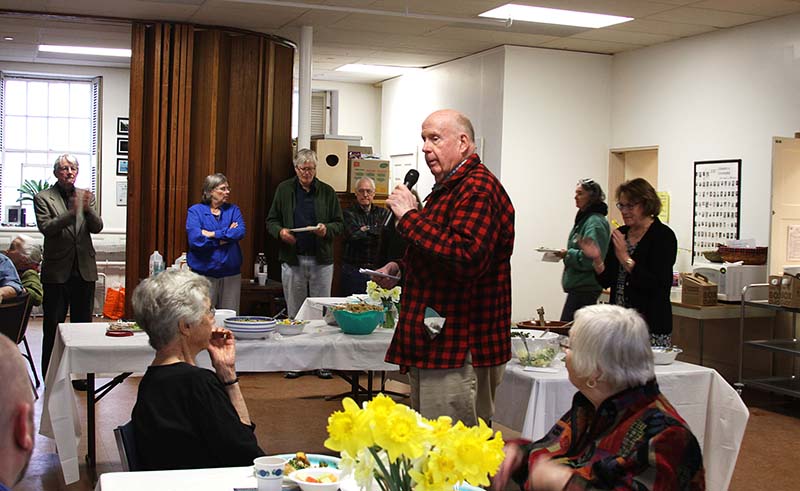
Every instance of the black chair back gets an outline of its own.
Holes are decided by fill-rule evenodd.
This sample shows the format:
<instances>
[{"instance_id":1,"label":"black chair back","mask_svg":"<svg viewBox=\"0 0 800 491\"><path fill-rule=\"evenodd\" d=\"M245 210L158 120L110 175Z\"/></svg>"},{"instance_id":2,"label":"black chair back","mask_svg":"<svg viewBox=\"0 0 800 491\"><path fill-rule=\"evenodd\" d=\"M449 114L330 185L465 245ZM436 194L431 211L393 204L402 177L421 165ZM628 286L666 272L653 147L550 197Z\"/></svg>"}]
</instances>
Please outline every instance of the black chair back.
<instances>
[{"instance_id":1,"label":"black chair back","mask_svg":"<svg viewBox=\"0 0 800 491\"><path fill-rule=\"evenodd\" d=\"M129 422L114 429L115 438L122 465L124 471L136 471L141 470L141 465L138 458L133 422Z\"/></svg>"},{"instance_id":2,"label":"black chair back","mask_svg":"<svg viewBox=\"0 0 800 491\"><path fill-rule=\"evenodd\" d=\"M0 306L0 332L10 338L16 344L20 343L25 335L27 327L29 315L32 308L29 295L26 291L17 296L10 298L4 298Z\"/></svg>"}]
</instances>

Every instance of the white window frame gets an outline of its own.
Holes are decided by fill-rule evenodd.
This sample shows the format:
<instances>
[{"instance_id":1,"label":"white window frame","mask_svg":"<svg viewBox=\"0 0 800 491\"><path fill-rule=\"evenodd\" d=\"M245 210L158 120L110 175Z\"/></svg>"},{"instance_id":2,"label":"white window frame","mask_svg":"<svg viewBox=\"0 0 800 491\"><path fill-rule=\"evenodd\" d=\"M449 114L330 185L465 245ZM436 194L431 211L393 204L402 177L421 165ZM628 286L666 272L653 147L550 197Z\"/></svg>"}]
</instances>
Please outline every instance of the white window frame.
<instances>
[{"instance_id":1,"label":"white window frame","mask_svg":"<svg viewBox=\"0 0 800 491\"><path fill-rule=\"evenodd\" d=\"M55 184L55 178L50 171L56 156L65 153L73 153L86 154L69 148L49 148L45 151L25 148L7 148L6 143L6 107L5 103L6 89L6 82L12 80L30 82L77 83L85 83L90 84L90 102L91 106L89 118L90 128L89 161L80 160L80 173L90 172L90 190L95 194L99 213L101 187L100 183L101 168L100 159L102 77L90 77L34 74L0 71L0 190L3 185L4 169L11 165L21 165L16 163L7 161L7 153L47 153L51 156L45 164L20 164L24 166L47 168L48 182ZM0 224L6 223L7 219L6 210L11 206L18 206L17 195L6 196L7 193L0 193ZM27 202L23 205L27 211L26 222L32 224L35 220L32 203ZM21 181L17 187L21 186Z\"/></svg>"}]
</instances>

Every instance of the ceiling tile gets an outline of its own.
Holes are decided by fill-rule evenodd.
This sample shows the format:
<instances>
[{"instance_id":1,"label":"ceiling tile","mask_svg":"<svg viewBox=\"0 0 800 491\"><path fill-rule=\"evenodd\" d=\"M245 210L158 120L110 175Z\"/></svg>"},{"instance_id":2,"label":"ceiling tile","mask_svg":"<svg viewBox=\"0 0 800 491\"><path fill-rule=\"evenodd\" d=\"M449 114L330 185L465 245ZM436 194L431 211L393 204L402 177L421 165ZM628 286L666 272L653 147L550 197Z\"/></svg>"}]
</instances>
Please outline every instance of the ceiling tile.
<instances>
[{"instance_id":1,"label":"ceiling tile","mask_svg":"<svg viewBox=\"0 0 800 491\"><path fill-rule=\"evenodd\" d=\"M351 14L341 19L337 22L329 27L335 29L344 29L353 30L354 33L361 31L402 34L411 35L421 35L442 27L447 23L426 20L356 14Z\"/></svg>"},{"instance_id":2,"label":"ceiling tile","mask_svg":"<svg viewBox=\"0 0 800 491\"><path fill-rule=\"evenodd\" d=\"M470 17L475 18L478 14L509 2L497 0L439 0L435 1L427 0L377 0L372 3L369 8L403 12L407 7L409 12L415 13L430 14L452 17Z\"/></svg>"},{"instance_id":3,"label":"ceiling tile","mask_svg":"<svg viewBox=\"0 0 800 491\"><path fill-rule=\"evenodd\" d=\"M452 26L440 29L430 33L425 37L462 40L478 40L500 44L530 45L531 46L555 39L555 36L551 36L532 34L526 34L491 30L477 29L472 29Z\"/></svg>"},{"instance_id":4,"label":"ceiling tile","mask_svg":"<svg viewBox=\"0 0 800 491\"><path fill-rule=\"evenodd\" d=\"M519 0L514 0L513 3L535 6L560 9L630 17L639 18L675 8L675 6L666 2L638 0Z\"/></svg>"},{"instance_id":5,"label":"ceiling tile","mask_svg":"<svg viewBox=\"0 0 800 491\"><path fill-rule=\"evenodd\" d=\"M678 36L672 36L661 34L654 34L631 31L625 31L606 29L597 29L578 34L572 37L574 38L603 41L608 41L646 46L661 43L674 39Z\"/></svg>"},{"instance_id":6,"label":"ceiling tile","mask_svg":"<svg viewBox=\"0 0 800 491\"><path fill-rule=\"evenodd\" d=\"M122 18L143 19L170 19L176 21L187 21L198 10L198 6L184 3L169 3L135 0L98 2L98 0L48 0L47 5L47 11L57 13L68 13L88 15L105 15ZM31 10L29 7L24 10Z\"/></svg>"},{"instance_id":7,"label":"ceiling tile","mask_svg":"<svg viewBox=\"0 0 800 491\"><path fill-rule=\"evenodd\" d=\"M682 23L706 25L721 28L726 28L767 19L767 17L714 10L689 7L680 7L675 9L657 14L647 17L648 20L660 20L670 22L678 22Z\"/></svg>"},{"instance_id":8,"label":"ceiling tile","mask_svg":"<svg viewBox=\"0 0 800 491\"><path fill-rule=\"evenodd\" d=\"M692 7L712 9L724 11L763 16L770 17L785 15L800 11L800 3L795 1L783 0L705 0L692 4Z\"/></svg>"},{"instance_id":9,"label":"ceiling tile","mask_svg":"<svg viewBox=\"0 0 800 491\"><path fill-rule=\"evenodd\" d=\"M695 35L716 30L716 27L695 24L679 23L644 19L640 20L638 19L633 21L608 27L604 29L614 30L639 32L671 36L682 37Z\"/></svg>"},{"instance_id":10,"label":"ceiling tile","mask_svg":"<svg viewBox=\"0 0 800 491\"><path fill-rule=\"evenodd\" d=\"M303 14L304 9L278 7L229 2L206 4L187 20L195 23L211 25L231 26L262 31L266 29L278 29L289 23Z\"/></svg>"},{"instance_id":11,"label":"ceiling tile","mask_svg":"<svg viewBox=\"0 0 800 491\"><path fill-rule=\"evenodd\" d=\"M642 47L638 45L605 41L596 41L572 38L565 38L548 42L541 45L540 47L562 49L594 53L600 53L611 54L630 50Z\"/></svg>"}]
</instances>

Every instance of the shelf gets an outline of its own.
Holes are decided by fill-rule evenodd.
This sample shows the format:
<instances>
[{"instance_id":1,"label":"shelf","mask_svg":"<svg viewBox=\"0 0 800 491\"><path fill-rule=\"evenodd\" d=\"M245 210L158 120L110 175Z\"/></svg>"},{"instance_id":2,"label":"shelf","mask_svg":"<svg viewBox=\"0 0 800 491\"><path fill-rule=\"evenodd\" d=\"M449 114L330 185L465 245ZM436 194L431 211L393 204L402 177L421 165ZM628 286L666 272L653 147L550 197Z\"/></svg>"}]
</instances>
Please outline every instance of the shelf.
<instances>
[{"instance_id":1,"label":"shelf","mask_svg":"<svg viewBox=\"0 0 800 491\"><path fill-rule=\"evenodd\" d=\"M800 397L800 379L792 377L772 377L774 378L754 379L747 379L743 380L744 387L749 387L756 388L794 397Z\"/></svg>"},{"instance_id":2,"label":"shelf","mask_svg":"<svg viewBox=\"0 0 800 491\"><path fill-rule=\"evenodd\" d=\"M745 306L756 307L775 311L779 311L795 313L800 313L800 308L796 308L781 306L782 305L771 304L766 300L759 300L757 301L747 301L743 302Z\"/></svg>"},{"instance_id":3,"label":"shelf","mask_svg":"<svg viewBox=\"0 0 800 491\"><path fill-rule=\"evenodd\" d=\"M746 341L745 344L751 346L763 349L796 355L800 355L800 342L796 339L774 339L770 340L758 340Z\"/></svg>"}]
</instances>

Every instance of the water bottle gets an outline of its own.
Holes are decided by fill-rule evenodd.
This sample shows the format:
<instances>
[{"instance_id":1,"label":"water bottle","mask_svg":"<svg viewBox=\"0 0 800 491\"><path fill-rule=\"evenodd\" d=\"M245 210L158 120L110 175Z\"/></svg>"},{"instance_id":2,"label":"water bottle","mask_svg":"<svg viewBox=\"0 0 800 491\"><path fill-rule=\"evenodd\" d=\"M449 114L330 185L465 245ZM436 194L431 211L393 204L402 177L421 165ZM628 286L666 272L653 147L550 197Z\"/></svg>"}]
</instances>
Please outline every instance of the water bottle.
<instances>
[{"instance_id":1,"label":"water bottle","mask_svg":"<svg viewBox=\"0 0 800 491\"><path fill-rule=\"evenodd\" d=\"M267 261L264 253L258 253L254 268L254 276L257 277L258 273L267 273Z\"/></svg>"},{"instance_id":2,"label":"water bottle","mask_svg":"<svg viewBox=\"0 0 800 491\"><path fill-rule=\"evenodd\" d=\"M152 253L149 259L149 276L151 277L163 271L164 267L164 263L163 258L157 250Z\"/></svg>"}]
</instances>

